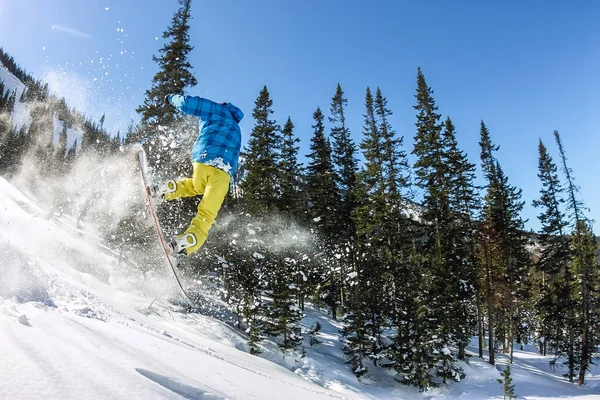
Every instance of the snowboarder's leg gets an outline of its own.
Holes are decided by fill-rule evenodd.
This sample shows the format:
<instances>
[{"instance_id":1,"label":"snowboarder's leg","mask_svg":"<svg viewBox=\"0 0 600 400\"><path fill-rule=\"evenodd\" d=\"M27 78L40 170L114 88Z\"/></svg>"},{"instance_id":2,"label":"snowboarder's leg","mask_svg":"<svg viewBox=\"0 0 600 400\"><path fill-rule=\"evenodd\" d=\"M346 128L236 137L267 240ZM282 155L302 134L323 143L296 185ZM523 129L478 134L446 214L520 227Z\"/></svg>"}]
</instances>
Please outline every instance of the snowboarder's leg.
<instances>
[{"instance_id":1,"label":"snowboarder's leg","mask_svg":"<svg viewBox=\"0 0 600 400\"><path fill-rule=\"evenodd\" d=\"M198 206L198 211L197 216L193 218L189 227L183 235L193 233L197 240L195 245L185 249L188 255L198 250L204 243L208 235L208 232L213 223L229 189L230 177L227 173L214 167L199 163L194 162L194 187L202 188L204 196Z\"/></svg>"},{"instance_id":2,"label":"snowboarder's leg","mask_svg":"<svg viewBox=\"0 0 600 400\"><path fill-rule=\"evenodd\" d=\"M184 197L192 197L204 194L207 178L205 172L198 166L204 165L193 161L193 171L192 178L184 178L176 181L176 188L174 192L165 194L164 197L168 201Z\"/></svg>"}]
</instances>

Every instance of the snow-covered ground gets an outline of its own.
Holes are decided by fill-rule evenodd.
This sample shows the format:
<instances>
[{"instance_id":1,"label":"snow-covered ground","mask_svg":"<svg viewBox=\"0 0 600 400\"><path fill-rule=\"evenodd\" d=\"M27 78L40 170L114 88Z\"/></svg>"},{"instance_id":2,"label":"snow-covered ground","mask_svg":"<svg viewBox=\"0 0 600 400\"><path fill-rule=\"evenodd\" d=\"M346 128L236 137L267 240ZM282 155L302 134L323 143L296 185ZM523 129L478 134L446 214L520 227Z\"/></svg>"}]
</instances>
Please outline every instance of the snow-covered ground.
<instances>
[{"instance_id":1,"label":"snow-covered ground","mask_svg":"<svg viewBox=\"0 0 600 400\"><path fill-rule=\"evenodd\" d=\"M27 106L19 101L21 94L25 89L25 85L15 76L0 62L0 81L4 83L5 89L5 93L0 93L1 96L7 92L11 93L16 91L16 100L12 116L13 125L18 129L19 129L23 126L29 127L31 123L30 111Z\"/></svg>"},{"instance_id":2,"label":"snow-covered ground","mask_svg":"<svg viewBox=\"0 0 600 400\"><path fill-rule=\"evenodd\" d=\"M15 76L0 62L0 81L4 82L5 88L5 93L0 93L1 96L7 92L11 93L16 90L17 94L17 98L19 97L25 88L25 85Z\"/></svg>"},{"instance_id":3,"label":"snow-covered ground","mask_svg":"<svg viewBox=\"0 0 600 400\"><path fill-rule=\"evenodd\" d=\"M66 217L46 219L48 213L31 198L0 177L0 399L283 399L502 399L499 369L475 357L463 365L468 377L461 382L420 394L416 389L399 385L388 372L376 369L361 383L351 373L340 349L339 324L319 310L307 308L304 323L308 328L318 320L322 324L321 345L307 347L306 357L283 356L274 345L267 342L261 358L247 353L245 334L214 318L198 313L185 313L180 304L174 280L166 268L160 262L143 272L129 260L119 260L114 251L96 240L93 227L89 224L83 232L75 230L73 221ZM570 384L559 375L565 370L552 371L546 358L530 347L515 352L515 364L512 368L516 394L525 399L600 399L600 381L598 369L592 370L585 388ZM507 361L500 355L499 368Z\"/></svg>"}]
</instances>

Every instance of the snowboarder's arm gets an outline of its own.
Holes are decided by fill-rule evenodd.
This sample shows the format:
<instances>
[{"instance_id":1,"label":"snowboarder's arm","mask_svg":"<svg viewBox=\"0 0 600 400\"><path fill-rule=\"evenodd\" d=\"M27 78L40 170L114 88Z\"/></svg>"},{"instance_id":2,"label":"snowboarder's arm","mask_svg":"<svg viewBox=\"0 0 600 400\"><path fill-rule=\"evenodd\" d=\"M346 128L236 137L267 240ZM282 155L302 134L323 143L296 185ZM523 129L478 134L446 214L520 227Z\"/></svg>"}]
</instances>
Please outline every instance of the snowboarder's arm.
<instances>
[{"instance_id":1,"label":"snowboarder's arm","mask_svg":"<svg viewBox=\"0 0 600 400\"><path fill-rule=\"evenodd\" d=\"M168 102L174 106L177 109L185 114L192 115L202 118L208 118L213 112L215 104L213 101L196 96L184 96L176 94L171 94L166 97Z\"/></svg>"}]
</instances>

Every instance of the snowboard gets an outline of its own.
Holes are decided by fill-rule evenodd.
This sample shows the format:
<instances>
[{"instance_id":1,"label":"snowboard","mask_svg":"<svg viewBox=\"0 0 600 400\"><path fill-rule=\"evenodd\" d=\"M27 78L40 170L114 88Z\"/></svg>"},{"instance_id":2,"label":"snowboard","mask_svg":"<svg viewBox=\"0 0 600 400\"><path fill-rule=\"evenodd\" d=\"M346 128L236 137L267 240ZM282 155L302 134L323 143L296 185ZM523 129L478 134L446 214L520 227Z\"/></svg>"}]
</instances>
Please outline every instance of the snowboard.
<instances>
[{"instance_id":1,"label":"snowboard","mask_svg":"<svg viewBox=\"0 0 600 400\"><path fill-rule=\"evenodd\" d=\"M177 271L177 265L178 261L176 257L171 255L168 245L163 235L159 220L158 219L154 202L147 189L149 182L145 150L139 150L138 154L140 175L143 186L143 190L146 196L148 208L152 218L160 246L162 248L166 261L176 280L179 288L186 302L193 308L197 308L196 304L191 299L184 289L179 275Z\"/></svg>"}]
</instances>

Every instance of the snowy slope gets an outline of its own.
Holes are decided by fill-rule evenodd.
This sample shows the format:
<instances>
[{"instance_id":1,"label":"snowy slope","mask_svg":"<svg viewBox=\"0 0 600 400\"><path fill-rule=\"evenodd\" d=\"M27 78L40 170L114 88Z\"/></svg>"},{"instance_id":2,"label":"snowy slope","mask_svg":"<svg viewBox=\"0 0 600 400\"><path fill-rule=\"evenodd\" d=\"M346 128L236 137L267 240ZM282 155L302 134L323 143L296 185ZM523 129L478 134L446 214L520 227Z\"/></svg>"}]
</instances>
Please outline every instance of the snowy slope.
<instances>
[{"instance_id":1,"label":"snowy slope","mask_svg":"<svg viewBox=\"0 0 600 400\"><path fill-rule=\"evenodd\" d=\"M25 88L25 85L16 77L0 62L0 81L4 82L5 88L8 92L12 92L16 90L17 92L17 98L19 97Z\"/></svg>"},{"instance_id":2,"label":"snowy slope","mask_svg":"<svg viewBox=\"0 0 600 400\"><path fill-rule=\"evenodd\" d=\"M83 236L73 228L73 222L67 218L46 220L47 211L0 177L0 399L182 399L482 399L501 399L498 369L477 358L463 364L468 376L464 381L424 393L397 384L390 373L376 368L362 383L356 380L345 363L340 347L339 324L317 309L307 309L304 322L307 327L317 320L322 324L321 344L315 347L307 346L307 356L302 359L285 359L271 346L267 345L263 356L276 362L247 354L244 334L215 319L195 313L188 314L167 299L178 299L174 280L163 265L154 266L147 274L139 271L129 262L116 260L114 251L92 240L94 235L90 225ZM513 373L516 393L526 399L599 399L593 388L599 384L597 370L589 376L588 387L577 387L566 382L559 375L565 371L549 369L548 360L529 347L516 352ZM504 359L500 356L500 369Z\"/></svg>"},{"instance_id":3,"label":"snowy slope","mask_svg":"<svg viewBox=\"0 0 600 400\"><path fill-rule=\"evenodd\" d=\"M12 116L13 124L18 130L23 126L29 127L31 120L29 109L27 106L19 101L20 96L25 89L25 85L15 76L0 62L0 79L4 84L7 91L12 92L16 90L17 94L14 109Z\"/></svg>"},{"instance_id":4,"label":"snowy slope","mask_svg":"<svg viewBox=\"0 0 600 400\"><path fill-rule=\"evenodd\" d=\"M31 111L29 106L20 102L20 95L25 89L25 85L15 76L0 62L0 81L4 83L5 87L5 91L12 92L16 90L17 95L15 105L11 117L12 117L13 125L17 130L24 126L28 129L32 121L30 113ZM80 147L83 135L83 131L74 127L69 127L67 130L67 148L72 147L77 140ZM54 115L53 120L54 142L56 142L60 133L64 127L64 122L58 119L57 115Z\"/></svg>"},{"instance_id":5,"label":"snowy slope","mask_svg":"<svg viewBox=\"0 0 600 400\"><path fill-rule=\"evenodd\" d=\"M0 265L2 269L0 284L0 399L58 398L62 399L181 398L180 394L188 398L254 398L265 399L285 397L289 399L348 398L318 386L273 363L250 355L234 348L242 338L221 324L200 315L178 313L176 307L158 301L149 308L153 299L132 283L124 265L118 265L114 258L92 243L87 243L69 230L43 218L44 211L0 177ZM172 278L155 276L154 286L162 286L163 293L172 290Z\"/></svg>"}]
</instances>

